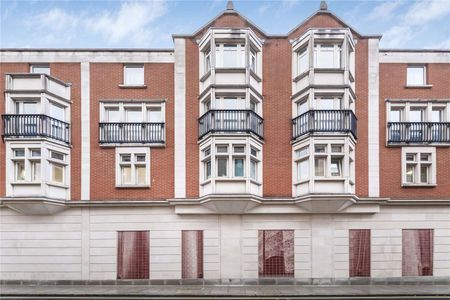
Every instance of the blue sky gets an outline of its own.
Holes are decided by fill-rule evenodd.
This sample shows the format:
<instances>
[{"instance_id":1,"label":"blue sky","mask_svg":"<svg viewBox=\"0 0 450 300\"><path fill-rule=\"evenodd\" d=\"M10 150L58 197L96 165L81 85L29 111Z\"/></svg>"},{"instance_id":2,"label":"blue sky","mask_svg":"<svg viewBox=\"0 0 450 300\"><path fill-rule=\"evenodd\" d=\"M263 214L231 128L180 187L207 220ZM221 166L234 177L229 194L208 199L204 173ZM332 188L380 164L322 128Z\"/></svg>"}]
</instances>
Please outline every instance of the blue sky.
<instances>
[{"instance_id":1,"label":"blue sky","mask_svg":"<svg viewBox=\"0 0 450 300\"><path fill-rule=\"evenodd\" d=\"M173 48L171 33L192 33L223 10L227 2L221 0L201 1L138 0L128 1L54 1L32 0L0 0L1 25L0 30L0 47L5 48L166 48ZM381 48L425 48L450 49L450 0L428 0L346 1L336 0L327 2L329 9L362 34L383 34ZM285 34L318 9L320 1L285 0L273 1L248 1L234 1L236 9L268 33L275 34Z\"/></svg>"}]
</instances>

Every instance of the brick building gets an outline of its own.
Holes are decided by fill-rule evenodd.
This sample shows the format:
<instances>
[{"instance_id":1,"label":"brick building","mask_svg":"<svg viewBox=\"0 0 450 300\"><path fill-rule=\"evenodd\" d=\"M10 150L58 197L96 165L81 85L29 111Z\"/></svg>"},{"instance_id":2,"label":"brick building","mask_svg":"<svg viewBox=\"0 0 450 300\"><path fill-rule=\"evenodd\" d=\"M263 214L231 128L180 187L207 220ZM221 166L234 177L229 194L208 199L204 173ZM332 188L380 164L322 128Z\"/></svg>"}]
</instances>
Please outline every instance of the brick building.
<instances>
[{"instance_id":1,"label":"brick building","mask_svg":"<svg viewBox=\"0 0 450 300\"><path fill-rule=\"evenodd\" d=\"M450 50L379 50L380 36L363 35L337 17L322 3L320 9L285 35L269 35L239 13L229 1L226 10L192 35L173 35L174 49L1 49L0 104L2 140L0 144L0 279L9 280L217 279L231 282L278 277L325 282L352 277L388 278L407 276L450 277Z\"/></svg>"}]
</instances>

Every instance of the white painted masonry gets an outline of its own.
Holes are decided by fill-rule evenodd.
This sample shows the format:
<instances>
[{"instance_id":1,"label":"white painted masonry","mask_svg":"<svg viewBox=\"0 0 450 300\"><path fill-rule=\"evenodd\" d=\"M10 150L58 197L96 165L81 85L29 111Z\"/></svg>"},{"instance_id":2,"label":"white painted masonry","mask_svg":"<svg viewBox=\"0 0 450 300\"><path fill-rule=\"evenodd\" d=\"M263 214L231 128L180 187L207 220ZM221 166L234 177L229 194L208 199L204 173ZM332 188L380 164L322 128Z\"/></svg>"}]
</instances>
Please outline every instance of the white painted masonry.
<instances>
[{"instance_id":1,"label":"white painted masonry","mask_svg":"<svg viewBox=\"0 0 450 300\"><path fill-rule=\"evenodd\" d=\"M379 62L382 63L450 63L450 51L429 51L425 50L415 51L410 51L388 50L380 49L379 56Z\"/></svg>"},{"instance_id":2,"label":"white painted masonry","mask_svg":"<svg viewBox=\"0 0 450 300\"><path fill-rule=\"evenodd\" d=\"M26 216L6 208L0 208L0 259L1 279L78 280L82 279L99 280L116 280L117 256L117 230L150 230L150 279L181 279L181 230L204 230L204 269L205 279L215 279L258 278L258 230L282 229L295 231L295 278L345 278L349 275L348 229L371 229L372 240L372 277L401 277L402 229L434 229L434 276L450 276L450 220L450 208L437 206L421 207L385 206L376 214L323 214L311 215L299 214L277 215L272 214L223 216L213 215L176 215L173 207L94 207L72 208L52 216Z\"/></svg>"},{"instance_id":3,"label":"white painted masonry","mask_svg":"<svg viewBox=\"0 0 450 300\"><path fill-rule=\"evenodd\" d=\"M380 185L379 178L380 174L379 165L379 89L379 50L378 52L379 39L369 39L368 46L368 115L368 163L369 197L379 197L380 193Z\"/></svg>"},{"instance_id":4,"label":"white painted masonry","mask_svg":"<svg viewBox=\"0 0 450 300\"><path fill-rule=\"evenodd\" d=\"M182 198L186 197L186 120L186 88L185 49L185 40L180 38L174 39L175 49L175 76L174 80L175 88L175 113L174 111L175 117L174 136L175 140L174 145L175 151L174 149L175 165L174 170L175 198Z\"/></svg>"},{"instance_id":5,"label":"white painted masonry","mask_svg":"<svg viewBox=\"0 0 450 300\"><path fill-rule=\"evenodd\" d=\"M81 200L90 200L90 129L90 66L89 62L82 62L80 67L81 69Z\"/></svg>"}]
</instances>

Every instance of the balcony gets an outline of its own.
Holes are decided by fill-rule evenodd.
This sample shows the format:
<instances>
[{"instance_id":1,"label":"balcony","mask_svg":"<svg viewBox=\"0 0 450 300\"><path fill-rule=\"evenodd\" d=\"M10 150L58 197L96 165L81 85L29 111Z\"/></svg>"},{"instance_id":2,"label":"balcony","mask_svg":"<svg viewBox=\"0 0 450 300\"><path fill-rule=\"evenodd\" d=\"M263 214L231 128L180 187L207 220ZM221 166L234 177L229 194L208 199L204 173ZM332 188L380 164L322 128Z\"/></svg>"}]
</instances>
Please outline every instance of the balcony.
<instances>
[{"instance_id":1,"label":"balcony","mask_svg":"<svg viewBox=\"0 0 450 300\"><path fill-rule=\"evenodd\" d=\"M165 144L165 123L99 123L99 144L122 144L126 143L137 144Z\"/></svg>"},{"instance_id":2,"label":"balcony","mask_svg":"<svg viewBox=\"0 0 450 300\"><path fill-rule=\"evenodd\" d=\"M292 121L293 131L293 135L292 139L294 140L308 133L351 133L356 139L357 135L357 120L352 110L310 110L296 117Z\"/></svg>"},{"instance_id":3,"label":"balcony","mask_svg":"<svg viewBox=\"0 0 450 300\"><path fill-rule=\"evenodd\" d=\"M199 118L199 139L200 139L209 133L250 133L254 134L261 139L263 139L263 119L258 114L251 110L209 110Z\"/></svg>"},{"instance_id":4,"label":"balcony","mask_svg":"<svg viewBox=\"0 0 450 300\"><path fill-rule=\"evenodd\" d=\"M34 114L2 114L3 124L3 133L2 135L3 139L8 138L15 138L34 137L49 138L63 142L70 145L70 124L51 117L50 116Z\"/></svg>"},{"instance_id":5,"label":"balcony","mask_svg":"<svg viewBox=\"0 0 450 300\"><path fill-rule=\"evenodd\" d=\"M430 143L441 144L450 144L450 122L388 122L387 127L388 130L387 135L388 135L387 142L389 144L426 144Z\"/></svg>"}]
</instances>

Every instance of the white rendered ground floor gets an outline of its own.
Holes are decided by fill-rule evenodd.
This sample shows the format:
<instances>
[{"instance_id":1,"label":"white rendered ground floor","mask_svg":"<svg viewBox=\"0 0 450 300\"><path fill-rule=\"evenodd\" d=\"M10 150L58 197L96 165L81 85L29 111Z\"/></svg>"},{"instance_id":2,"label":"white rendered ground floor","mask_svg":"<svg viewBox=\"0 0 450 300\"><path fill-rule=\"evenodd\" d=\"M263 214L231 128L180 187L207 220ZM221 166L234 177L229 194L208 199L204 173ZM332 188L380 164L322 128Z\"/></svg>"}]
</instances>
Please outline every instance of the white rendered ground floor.
<instances>
[{"instance_id":1,"label":"white rendered ground floor","mask_svg":"<svg viewBox=\"0 0 450 300\"><path fill-rule=\"evenodd\" d=\"M349 231L357 229L370 229L370 278L402 277L402 254L404 250L404 231L411 229L430 229L432 236L432 277L450 277L450 206L380 206L377 213L295 214L277 213L239 214L178 214L173 206L100 207L72 207L52 215L35 216L22 214L5 207L0 208L0 280L118 280L118 237L120 232L135 231L148 231L148 279L181 279L183 275L182 250L182 232L190 230L202 231L202 278L228 280L254 279L261 277L260 231L289 230L293 235L293 278L299 279L324 278L346 278L350 276Z\"/></svg>"}]
</instances>

